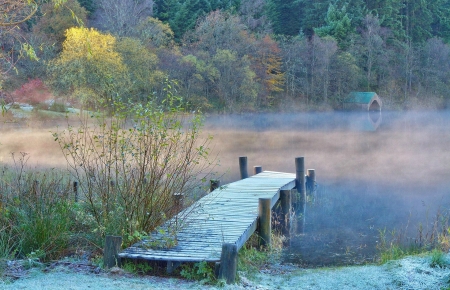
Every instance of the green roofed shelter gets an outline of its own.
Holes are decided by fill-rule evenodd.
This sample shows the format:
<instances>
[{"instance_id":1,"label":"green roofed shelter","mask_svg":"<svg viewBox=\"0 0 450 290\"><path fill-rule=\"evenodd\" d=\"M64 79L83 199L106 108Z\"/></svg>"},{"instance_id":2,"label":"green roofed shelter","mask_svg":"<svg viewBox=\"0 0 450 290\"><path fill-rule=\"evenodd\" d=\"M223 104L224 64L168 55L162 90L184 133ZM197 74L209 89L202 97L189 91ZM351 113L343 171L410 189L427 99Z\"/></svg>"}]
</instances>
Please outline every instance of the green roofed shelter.
<instances>
[{"instance_id":1,"label":"green roofed shelter","mask_svg":"<svg viewBox=\"0 0 450 290\"><path fill-rule=\"evenodd\" d=\"M381 111L381 107L382 103L378 95L374 92L351 92L344 101L344 109L349 110L356 110L377 111Z\"/></svg>"}]
</instances>

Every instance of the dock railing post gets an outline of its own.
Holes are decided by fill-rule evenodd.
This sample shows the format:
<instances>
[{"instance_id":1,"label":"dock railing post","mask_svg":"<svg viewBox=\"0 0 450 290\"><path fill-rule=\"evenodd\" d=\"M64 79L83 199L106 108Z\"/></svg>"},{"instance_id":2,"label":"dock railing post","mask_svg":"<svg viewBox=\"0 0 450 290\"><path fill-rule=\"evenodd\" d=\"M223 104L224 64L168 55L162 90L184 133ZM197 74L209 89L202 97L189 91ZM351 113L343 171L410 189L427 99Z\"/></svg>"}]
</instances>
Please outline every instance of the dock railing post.
<instances>
[{"instance_id":1,"label":"dock railing post","mask_svg":"<svg viewBox=\"0 0 450 290\"><path fill-rule=\"evenodd\" d=\"M221 256L219 273L218 278L226 280L227 284L231 284L235 282L236 275L237 271L238 257L238 251L236 243L223 243Z\"/></svg>"},{"instance_id":2,"label":"dock railing post","mask_svg":"<svg viewBox=\"0 0 450 290\"><path fill-rule=\"evenodd\" d=\"M290 219L291 217L291 190L281 190L280 193L281 214L282 213L281 219L281 229L282 233L285 237L289 237L290 235L291 223Z\"/></svg>"},{"instance_id":3,"label":"dock railing post","mask_svg":"<svg viewBox=\"0 0 450 290\"><path fill-rule=\"evenodd\" d=\"M315 189L316 185L316 179L315 170L313 169L308 169L307 172L307 183L306 181L307 194L312 195L310 194L314 194Z\"/></svg>"},{"instance_id":4,"label":"dock railing post","mask_svg":"<svg viewBox=\"0 0 450 290\"><path fill-rule=\"evenodd\" d=\"M240 158L239 156L239 161L240 173L241 179L249 178L248 177L247 161L247 157L245 156L241 156Z\"/></svg>"},{"instance_id":5,"label":"dock railing post","mask_svg":"<svg viewBox=\"0 0 450 290\"><path fill-rule=\"evenodd\" d=\"M184 194L182 193L175 193L172 195L173 211L174 211L173 214L177 214L183 209L184 203Z\"/></svg>"},{"instance_id":6,"label":"dock railing post","mask_svg":"<svg viewBox=\"0 0 450 290\"><path fill-rule=\"evenodd\" d=\"M295 184L300 197L300 202L302 202L306 201L306 196L305 175L305 168L304 157L297 157L296 159L295 157L296 175L296 180Z\"/></svg>"},{"instance_id":7,"label":"dock railing post","mask_svg":"<svg viewBox=\"0 0 450 290\"><path fill-rule=\"evenodd\" d=\"M306 195L305 172L305 168L304 157L298 157L295 159L296 171L296 186L298 193L299 199L296 203L295 209L298 216L297 225L297 233L303 234L305 230L305 225L306 203Z\"/></svg>"},{"instance_id":8,"label":"dock railing post","mask_svg":"<svg viewBox=\"0 0 450 290\"><path fill-rule=\"evenodd\" d=\"M262 166L254 166L254 173L255 175L261 173L262 171Z\"/></svg>"},{"instance_id":9,"label":"dock railing post","mask_svg":"<svg viewBox=\"0 0 450 290\"><path fill-rule=\"evenodd\" d=\"M104 265L106 268L110 268L120 264L120 260L119 259L118 254L121 248L122 242L122 237L120 236L107 236L105 237L104 258Z\"/></svg>"},{"instance_id":10,"label":"dock railing post","mask_svg":"<svg viewBox=\"0 0 450 290\"><path fill-rule=\"evenodd\" d=\"M271 198L259 198L259 226L258 230L260 238L260 242L259 242L261 246L270 246L271 244Z\"/></svg>"}]
</instances>

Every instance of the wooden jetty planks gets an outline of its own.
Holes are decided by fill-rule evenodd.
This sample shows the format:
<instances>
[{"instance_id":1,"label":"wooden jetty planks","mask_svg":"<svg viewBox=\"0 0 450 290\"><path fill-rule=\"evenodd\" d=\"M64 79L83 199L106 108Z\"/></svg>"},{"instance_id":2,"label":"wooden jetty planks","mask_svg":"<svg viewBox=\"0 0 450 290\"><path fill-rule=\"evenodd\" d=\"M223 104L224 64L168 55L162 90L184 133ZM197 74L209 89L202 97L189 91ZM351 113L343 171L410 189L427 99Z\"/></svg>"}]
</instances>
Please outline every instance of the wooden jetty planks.
<instances>
[{"instance_id":1,"label":"wooden jetty planks","mask_svg":"<svg viewBox=\"0 0 450 290\"><path fill-rule=\"evenodd\" d=\"M185 223L176 235L177 245L168 249L159 249L147 248L143 246L150 241L146 239L119 253L119 257L124 258L184 262L210 261L208 262L220 261L222 245L227 243L234 244L240 249L256 229L258 221L258 207L260 198L270 198L272 208L280 197L280 190L288 190L295 187L295 174L265 171L256 175L219 187L170 220L167 224L174 224L176 219ZM161 234L155 233L151 238L152 240L165 238Z\"/></svg>"}]
</instances>

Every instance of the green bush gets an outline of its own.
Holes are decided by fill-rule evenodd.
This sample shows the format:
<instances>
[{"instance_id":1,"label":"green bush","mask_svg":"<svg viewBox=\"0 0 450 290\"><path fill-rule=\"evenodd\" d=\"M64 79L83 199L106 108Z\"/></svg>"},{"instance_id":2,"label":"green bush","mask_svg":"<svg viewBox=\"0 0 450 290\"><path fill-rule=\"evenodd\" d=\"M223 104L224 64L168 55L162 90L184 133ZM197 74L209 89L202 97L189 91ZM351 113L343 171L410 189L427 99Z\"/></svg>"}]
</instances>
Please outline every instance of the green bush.
<instances>
[{"instance_id":1,"label":"green bush","mask_svg":"<svg viewBox=\"0 0 450 290\"><path fill-rule=\"evenodd\" d=\"M185 114L182 100L172 94L172 85L168 80L166 89L167 97L160 103L149 102L145 104L137 104L114 101L111 115L86 113L80 116L80 126L68 125L66 130L53 134L65 156L72 175L79 182L82 195L81 203L94 222L96 238L103 238L106 234L123 235L125 243L132 243L137 232L141 236L154 230L180 209L174 198L174 193L183 193L187 194L204 185L211 168L208 145L211 138L201 138L202 115ZM166 231L175 233L182 223L178 222Z\"/></svg>"},{"instance_id":2,"label":"green bush","mask_svg":"<svg viewBox=\"0 0 450 290\"><path fill-rule=\"evenodd\" d=\"M125 271L134 274L140 275L144 275L148 273L152 270L152 267L147 263L143 262L139 263L134 261L127 261L121 266L124 270Z\"/></svg>"},{"instance_id":3,"label":"green bush","mask_svg":"<svg viewBox=\"0 0 450 290\"><path fill-rule=\"evenodd\" d=\"M58 112L62 112L63 113L67 111L67 107L62 103L57 102L53 102L49 108L50 111Z\"/></svg>"},{"instance_id":4,"label":"green bush","mask_svg":"<svg viewBox=\"0 0 450 290\"><path fill-rule=\"evenodd\" d=\"M199 281L204 284L210 284L217 283L218 281L214 273L214 269L210 264L205 261L204 261L192 264L186 264L182 266L182 269L180 273L181 276L189 280L192 280Z\"/></svg>"}]
</instances>

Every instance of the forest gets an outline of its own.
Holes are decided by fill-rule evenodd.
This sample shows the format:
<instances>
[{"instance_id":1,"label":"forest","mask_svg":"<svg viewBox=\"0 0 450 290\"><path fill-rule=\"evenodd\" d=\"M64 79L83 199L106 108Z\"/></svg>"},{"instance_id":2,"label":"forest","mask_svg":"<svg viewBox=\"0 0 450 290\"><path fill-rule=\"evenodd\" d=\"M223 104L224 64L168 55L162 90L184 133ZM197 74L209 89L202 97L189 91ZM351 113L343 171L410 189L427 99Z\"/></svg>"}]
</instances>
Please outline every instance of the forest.
<instances>
[{"instance_id":1,"label":"forest","mask_svg":"<svg viewBox=\"0 0 450 290\"><path fill-rule=\"evenodd\" d=\"M46 99L55 99L60 103L81 106L95 109L118 100L129 102L145 102L162 100L169 80L190 110L225 113L236 112L323 110L341 109L344 100L351 91L374 91L382 98L384 107L390 109L440 109L448 107L450 86L450 0L336 0L330 1L314 0L51 0L2 0L0 6L0 95L3 103L14 102L38 103Z\"/></svg>"}]
</instances>

